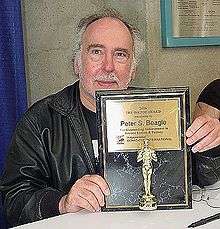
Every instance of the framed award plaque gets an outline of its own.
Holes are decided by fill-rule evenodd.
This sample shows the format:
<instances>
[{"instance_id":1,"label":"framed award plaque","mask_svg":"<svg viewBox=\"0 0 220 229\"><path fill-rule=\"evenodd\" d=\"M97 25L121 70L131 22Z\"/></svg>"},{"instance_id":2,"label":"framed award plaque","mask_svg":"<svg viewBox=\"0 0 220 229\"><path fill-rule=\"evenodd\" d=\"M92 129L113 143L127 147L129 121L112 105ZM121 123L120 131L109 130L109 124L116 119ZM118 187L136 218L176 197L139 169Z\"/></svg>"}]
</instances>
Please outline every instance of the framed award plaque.
<instances>
[{"instance_id":1,"label":"framed award plaque","mask_svg":"<svg viewBox=\"0 0 220 229\"><path fill-rule=\"evenodd\" d=\"M161 24L162 46L165 47L174 47L197 46L201 46L220 45L220 6L219 1L205 0L192 0L194 1L186 0L183 1L179 0L160 0L161 12Z\"/></svg>"},{"instance_id":2,"label":"framed award plaque","mask_svg":"<svg viewBox=\"0 0 220 229\"><path fill-rule=\"evenodd\" d=\"M111 194L106 197L105 204L101 211L133 210L174 209L191 208L191 155L185 140L186 140L185 134L190 122L189 112L189 90L185 87L176 87L174 88L154 88L119 91L98 91L96 95L97 106L98 128L99 165L101 174L107 182L110 188Z\"/></svg>"}]
</instances>

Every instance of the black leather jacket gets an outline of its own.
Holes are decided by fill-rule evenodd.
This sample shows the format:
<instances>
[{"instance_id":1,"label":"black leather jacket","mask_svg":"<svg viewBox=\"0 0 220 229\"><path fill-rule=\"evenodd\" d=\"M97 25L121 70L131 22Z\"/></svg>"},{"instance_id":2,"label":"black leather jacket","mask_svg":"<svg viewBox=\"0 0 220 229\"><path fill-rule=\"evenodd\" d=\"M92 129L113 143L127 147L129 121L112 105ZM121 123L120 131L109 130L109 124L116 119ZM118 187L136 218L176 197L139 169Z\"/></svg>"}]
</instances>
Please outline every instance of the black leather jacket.
<instances>
[{"instance_id":1,"label":"black leather jacket","mask_svg":"<svg viewBox=\"0 0 220 229\"><path fill-rule=\"evenodd\" d=\"M61 197L68 192L77 179L86 174L91 174L96 173L94 153L87 124L83 115L79 95L78 82L53 95L48 97L34 104L25 114L21 121L17 126L7 158L6 169L1 181L1 189L4 201L4 207L9 224L13 226L39 220L45 218L59 214L58 204Z\"/></svg>"},{"instance_id":2,"label":"black leather jacket","mask_svg":"<svg viewBox=\"0 0 220 229\"><path fill-rule=\"evenodd\" d=\"M54 95L52 95L34 104L25 114L23 118L17 126L7 158L6 169L1 181L0 191L2 191L4 202L4 206L8 221L11 226L14 226L54 216L59 214L58 205L60 198L70 190L75 181L84 175L96 173L95 159L91 140L88 127L83 114L79 94L78 81L73 85L68 87ZM219 179L220 169L220 161L219 157L213 159L197 154L193 161L193 172L195 181L201 185L209 184L213 183Z\"/></svg>"}]
</instances>

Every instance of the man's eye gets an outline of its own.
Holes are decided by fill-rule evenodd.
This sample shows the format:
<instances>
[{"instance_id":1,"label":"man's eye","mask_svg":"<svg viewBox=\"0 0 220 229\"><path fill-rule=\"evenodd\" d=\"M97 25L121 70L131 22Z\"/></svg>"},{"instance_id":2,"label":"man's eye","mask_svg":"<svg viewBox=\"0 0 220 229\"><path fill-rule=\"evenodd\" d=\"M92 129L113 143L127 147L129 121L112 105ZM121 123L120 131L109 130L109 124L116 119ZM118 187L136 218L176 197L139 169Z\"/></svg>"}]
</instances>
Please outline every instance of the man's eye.
<instances>
[{"instance_id":1,"label":"man's eye","mask_svg":"<svg viewBox=\"0 0 220 229\"><path fill-rule=\"evenodd\" d=\"M116 58L119 59L124 59L124 60L128 59L128 54L125 52L116 52L115 55Z\"/></svg>"},{"instance_id":2,"label":"man's eye","mask_svg":"<svg viewBox=\"0 0 220 229\"><path fill-rule=\"evenodd\" d=\"M127 56L126 53L120 52L118 52L115 54L119 57L126 57Z\"/></svg>"},{"instance_id":3,"label":"man's eye","mask_svg":"<svg viewBox=\"0 0 220 229\"><path fill-rule=\"evenodd\" d=\"M97 49L93 49L92 51L91 49L91 54L96 55L98 55L102 54L102 50Z\"/></svg>"},{"instance_id":4,"label":"man's eye","mask_svg":"<svg viewBox=\"0 0 220 229\"><path fill-rule=\"evenodd\" d=\"M127 61L127 60L129 57L128 53L120 51L117 51L117 53L116 51L114 55L117 61L123 62Z\"/></svg>"},{"instance_id":5,"label":"man's eye","mask_svg":"<svg viewBox=\"0 0 220 229\"><path fill-rule=\"evenodd\" d=\"M89 51L89 55L91 59L91 60L96 61L94 62L101 61L103 59L104 55L104 51L102 49L98 48L91 48Z\"/></svg>"}]
</instances>

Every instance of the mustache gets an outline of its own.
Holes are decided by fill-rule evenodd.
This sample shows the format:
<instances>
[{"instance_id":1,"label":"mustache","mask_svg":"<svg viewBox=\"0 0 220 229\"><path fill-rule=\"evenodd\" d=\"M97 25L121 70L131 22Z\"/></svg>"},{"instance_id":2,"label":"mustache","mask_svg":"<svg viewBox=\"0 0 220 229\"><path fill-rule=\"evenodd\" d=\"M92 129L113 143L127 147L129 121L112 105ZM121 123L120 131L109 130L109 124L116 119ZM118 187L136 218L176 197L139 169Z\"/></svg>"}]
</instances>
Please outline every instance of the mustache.
<instances>
[{"instance_id":1,"label":"mustache","mask_svg":"<svg viewBox=\"0 0 220 229\"><path fill-rule=\"evenodd\" d=\"M120 82L117 76L115 76L117 75L113 73L105 74L107 73L103 74L102 74L95 76L94 80L97 81L113 82L119 83Z\"/></svg>"}]
</instances>

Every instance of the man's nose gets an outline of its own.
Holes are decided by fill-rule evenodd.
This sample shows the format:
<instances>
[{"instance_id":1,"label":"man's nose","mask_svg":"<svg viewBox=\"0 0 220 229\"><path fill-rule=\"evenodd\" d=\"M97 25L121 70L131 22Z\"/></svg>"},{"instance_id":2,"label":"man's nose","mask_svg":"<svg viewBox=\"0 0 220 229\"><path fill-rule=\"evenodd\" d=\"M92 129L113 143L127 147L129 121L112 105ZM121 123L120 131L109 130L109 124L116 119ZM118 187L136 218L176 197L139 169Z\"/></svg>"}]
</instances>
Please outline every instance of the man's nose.
<instances>
[{"instance_id":1,"label":"man's nose","mask_svg":"<svg viewBox=\"0 0 220 229\"><path fill-rule=\"evenodd\" d=\"M114 69L114 62L112 54L107 54L105 55L104 66L104 70L107 72L112 72Z\"/></svg>"}]
</instances>

